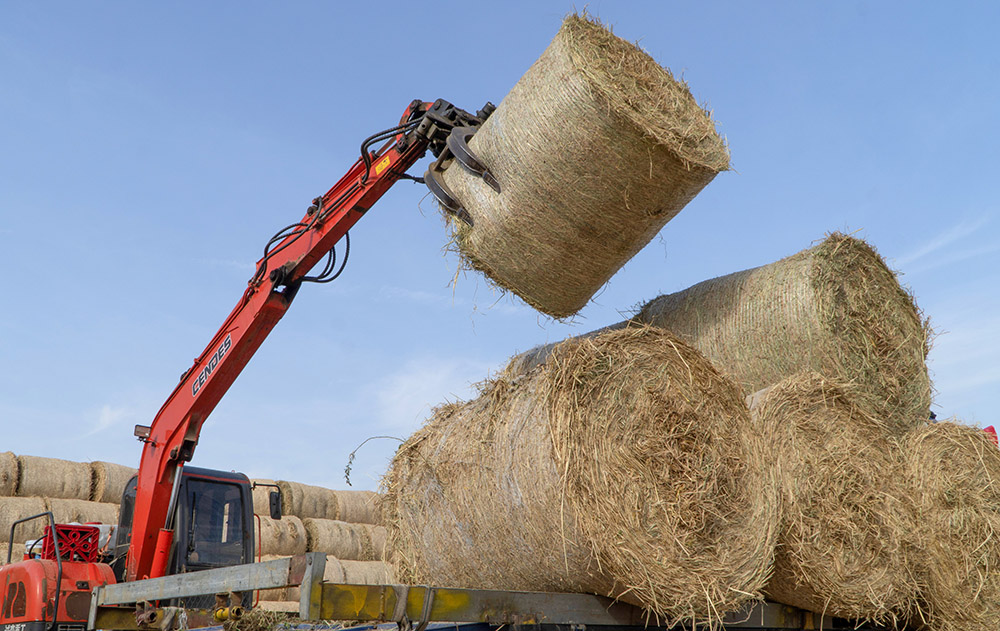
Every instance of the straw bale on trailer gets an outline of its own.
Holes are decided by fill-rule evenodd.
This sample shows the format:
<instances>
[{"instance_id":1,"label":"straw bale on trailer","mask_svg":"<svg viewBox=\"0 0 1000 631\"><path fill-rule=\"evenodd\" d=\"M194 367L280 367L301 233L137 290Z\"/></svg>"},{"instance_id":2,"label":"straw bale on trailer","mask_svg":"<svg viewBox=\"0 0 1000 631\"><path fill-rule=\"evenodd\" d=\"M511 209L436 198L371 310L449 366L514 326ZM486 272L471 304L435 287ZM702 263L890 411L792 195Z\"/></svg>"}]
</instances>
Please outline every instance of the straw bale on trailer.
<instances>
[{"instance_id":1,"label":"straw bale on trailer","mask_svg":"<svg viewBox=\"0 0 1000 631\"><path fill-rule=\"evenodd\" d=\"M384 548L385 531L383 527L366 524L358 524L332 520L306 518L302 520L307 534L307 549L311 552L323 552L342 560L372 561L380 559L381 549L375 548L376 538L380 539Z\"/></svg>"},{"instance_id":2,"label":"straw bale on trailer","mask_svg":"<svg viewBox=\"0 0 1000 631\"><path fill-rule=\"evenodd\" d=\"M500 193L456 162L446 170L442 178L474 220L474 227L452 218L455 244L469 267L483 271L497 286L510 290L541 311L558 318L572 315L585 305L593 294L721 171L728 169L729 154L709 115L697 103L685 85L643 51L585 16L569 15L547 49L508 94L468 144L499 182Z\"/></svg>"},{"instance_id":3,"label":"straw bale on trailer","mask_svg":"<svg viewBox=\"0 0 1000 631\"><path fill-rule=\"evenodd\" d=\"M52 512L56 523L78 523L95 522L105 524L118 524L119 504L95 502L84 500L57 498L51 498L47 500L49 508Z\"/></svg>"},{"instance_id":4,"label":"straw bale on trailer","mask_svg":"<svg viewBox=\"0 0 1000 631\"><path fill-rule=\"evenodd\" d=\"M38 497L4 497L0 502L0 537L5 542L10 541L11 527L17 520L46 512L48 507L45 499ZM21 543L29 539L35 539L41 537L48 522L44 517L17 525L13 539L14 543Z\"/></svg>"},{"instance_id":5,"label":"straw bale on trailer","mask_svg":"<svg viewBox=\"0 0 1000 631\"><path fill-rule=\"evenodd\" d=\"M782 496L782 515L773 575L765 591L771 599L831 616L889 622L905 620L917 599L917 588L910 570L913 560L906 542L912 531L912 516L897 489L902 473L889 424L869 414L842 388L814 373L789 378L753 398L751 415L777 446L776 466Z\"/></svg>"},{"instance_id":6,"label":"straw bale on trailer","mask_svg":"<svg viewBox=\"0 0 1000 631\"><path fill-rule=\"evenodd\" d=\"M307 551L307 534L301 519L292 515L286 515L280 520L274 520L267 516L262 516L260 520L260 532L259 543L262 555L273 555L288 556L303 554Z\"/></svg>"},{"instance_id":7,"label":"straw bale on trailer","mask_svg":"<svg viewBox=\"0 0 1000 631\"><path fill-rule=\"evenodd\" d=\"M0 497L5 497L14 496L16 493L19 475L18 468L18 463L16 455L11 452L2 452L0 455Z\"/></svg>"},{"instance_id":8,"label":"straw bale on trailer","mask_svg":"<svg viewBox=\"0 0 1000 631\"><path fill-rule=\"evenodd\" d=\"M374 493L369 491L352 491L336 490L294 482L280 480L277 482L282 494L282 510L284 514L296 515L301 518L314 518L347 521L354 523L379 523Z\"/></svg>"},{"instance_id":9,"label":"straw bale on trailer","mask_svg":"<svg viewBox=\"0 0 1000 631\"><path fill-rule=\"evenodd\" d=\"M24 497L40 497L90 500L92 476L89 464L57 459L23 455L18 457L19 479L17 490L18 495Z\"/></svg>"},{"instance_id":10,"label":"straw bale on trailer","mask_svg":"<svg viewBox=\"0 0 1000 631\"><path fill-rule=\"evenodd\" d=\"M92 475L92 486L90 499L97 502L114 503L120 503L125 487L129 481L138 472L135 468L113 463L101 461L90 462L90 467Z\"/></svg>"},{"instance_id":11,"label":"straw bale on trailer","mask_svg":"<svg viewBox=\"0 0 1000 631\"><path fill-rule=\"evenodd\" d=\"M395 583L395 575L390 565L381 561L357 561L338 559L332 555L328 555L324 572L324 581L334 583L368 585L382 585ZM301 595L300 587L295 586L286 588L285 597L286 601L298 602Z\"/></svg>"},{"instance_id":12,"label":"straw bale on trailer","mask_svg":"<svg viewBox=\"0 0 1000 631\"><path fill-rule=\"evenodd\" d=\"M254 513L263 516L268 516L270 513L270 493L279 490L273 486L258 486L252 489L252 498ZM251 484L273 485L276 484L276 480L255 478L251 480Z\"/></svg>"},{"instance_id":13,"label":"straw bale on trailer","mask_svg":"<svg viewBox=\"0 0 1000 631\"><path fill-rule=\"evenodd\" d=\"M916 527L906 534L921 551L919 575L922 588L923 615L927 628L936 631L992 631L1000 628L1000 450L981 429L950 422L941 422L920 427L908 433L902 444L907 495L915 505Z\"/></svg>"},{"instance_id":14,"label":"straw bale on trailer","mask_svg":"<svg viewBox=\"0 0 1000 631\"><path fill-rule=\"evenodd\" d=\"M482 588L589 592L613 596L644 607L666 620L712 619L758 596L770 571L777 518L777 489L770 443L754 428L738 388L717 372L701 355L662 329L628 328L560 345L545 364L525 375L509 370L484 386L481 396L467 403L445 405L399 449L384 482L383 509L389 536L390 559L401 581Z\"/></svg>"}]
</instances>

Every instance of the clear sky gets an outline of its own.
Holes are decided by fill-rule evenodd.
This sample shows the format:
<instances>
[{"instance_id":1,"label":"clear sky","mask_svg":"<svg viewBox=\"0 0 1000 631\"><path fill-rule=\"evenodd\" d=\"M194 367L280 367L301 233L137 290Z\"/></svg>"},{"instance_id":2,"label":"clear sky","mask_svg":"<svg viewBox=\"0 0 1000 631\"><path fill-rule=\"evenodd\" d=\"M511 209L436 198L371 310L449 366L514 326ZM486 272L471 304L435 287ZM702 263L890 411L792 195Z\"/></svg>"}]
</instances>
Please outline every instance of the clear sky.
<instances>
[{"instance_id":1,"label":"clear sky","mask_svg":"<svg viewBox=\"0 0 1000 631\"><path fill-rule=\"evenodd\" d=\"M735 171L722 174L621 271L572 323L552 322L512 298L498 297L473 273L450 285L459 262L443 252L446 231L424 186L400 182L352 232L352 256L342 279L326 286L308 285L205 426L194 464L342 488L348 453L369 435L408 436L438 403L470 396L471 388L517 351L616 322L636 304L721 274L764 264L806 248L832 230L859 231L897 268L940 335L930 356L938 414L985 426L1000 421L1000 156L999 5L991 2L594 2L587 9L688 81L696 97L711 109L731 147ZM571 2L0 2L0 233L4 246L0 318L0 450L78 460L100 459L136 465L141 451L131 427L148 422L240 297L265 242L277 229L299 219L311 198L327 190L355 160L361 139L395 123L410 100L445 98L469 110L500 100L551 40ZM396 443L381 439L360 450L351 476L356 488L375 488Z\"/></svg>"}]
</instances>

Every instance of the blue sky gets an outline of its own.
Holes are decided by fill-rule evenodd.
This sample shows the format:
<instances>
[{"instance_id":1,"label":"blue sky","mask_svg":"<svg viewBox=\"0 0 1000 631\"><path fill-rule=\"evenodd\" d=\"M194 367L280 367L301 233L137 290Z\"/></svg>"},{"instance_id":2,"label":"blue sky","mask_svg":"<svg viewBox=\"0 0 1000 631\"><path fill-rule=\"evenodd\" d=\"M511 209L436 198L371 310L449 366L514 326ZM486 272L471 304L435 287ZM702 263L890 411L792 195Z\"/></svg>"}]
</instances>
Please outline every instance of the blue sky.
<instances>
[{"instance_id":1,"label":"blue sky","mask_svg":"<svg viewBox=\"0 0 1000 631\"><path fill-rule=\"evenodd\" d=\"M730 145L735 171L722 174L621 271L572 323L552 322L512 298L497 296L473 273L452 281L458 262L443 252L445 229L424 187L400 182L352 232L352 255L343 278L328 286L307 286L206 425L194 461L200 465L342 488L347 454L368 435L408 436L438 403L459 398L516 352L617 321L636 304L714 276L766 263L801 250L833 230L859 231L899 270L940 335L930 356L938 414L986 426L1000 420L1000 194L1000 85L1000 47L995 40L1000 11L994 3L609 2L589 2L588 9L688 81L696 97L711 109ZM6 285L0 298L0 451L137 465L140 451L131 426L147 424L236 302L267 237L300 217L311 198L326 191L354 161L362 138L395 123L410 100L445 98L468 110L499 101L550 41L572 2L451 3L219 2L138 3L0 2L0 229ZM351 478L357 488L374 488L396 444L382 439L360 450Z\"/></svg>"}]
</instances>

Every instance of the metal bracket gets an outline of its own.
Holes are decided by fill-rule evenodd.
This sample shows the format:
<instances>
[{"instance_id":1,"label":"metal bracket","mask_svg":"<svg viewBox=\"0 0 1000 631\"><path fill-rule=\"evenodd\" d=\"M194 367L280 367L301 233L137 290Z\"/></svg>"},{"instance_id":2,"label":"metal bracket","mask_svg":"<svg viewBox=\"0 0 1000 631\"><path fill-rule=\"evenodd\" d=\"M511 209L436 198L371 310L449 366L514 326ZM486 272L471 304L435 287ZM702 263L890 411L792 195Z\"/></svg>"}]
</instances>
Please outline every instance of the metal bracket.
<instances>
[{"instance_id":1,"label":"metal bracket","mask_svg":"<svg viewBox=\"0 0 1000 631\"><path fill-rule=\"evenodd\" d=\"M445 211L455 216L471 227L474 226L474 220L468 212L457 199L451 190L444 182L442 175L452 162L452 157L446 149L438 159L431 163L424 176L424 182Z\"/></svg>"},{"instance_id":2,"label":"metal bracket","mask_svg":"<svg viewBox=\"0 0 1000 631\"><path fill-rule=\"evenodd\" d=\"M482 178L495 192L501 193L500 185L496 178L488 169L471 149L468 144L468 140L478 131L475 127L455 127L447 138L447 148L464 168L471 173Z\"/></svg>"}]
</instances>

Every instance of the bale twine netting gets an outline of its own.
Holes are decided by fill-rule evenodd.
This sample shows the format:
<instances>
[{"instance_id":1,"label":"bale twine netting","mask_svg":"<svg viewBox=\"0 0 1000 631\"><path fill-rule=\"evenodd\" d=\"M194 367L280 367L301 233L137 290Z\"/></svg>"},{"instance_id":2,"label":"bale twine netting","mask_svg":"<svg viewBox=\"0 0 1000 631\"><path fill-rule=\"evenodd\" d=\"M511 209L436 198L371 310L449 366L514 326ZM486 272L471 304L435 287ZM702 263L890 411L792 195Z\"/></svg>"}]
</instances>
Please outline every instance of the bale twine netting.
<instances>
[{"instance_id":1,"label":"bale twine netting","mask_svg":"<svg viewBox=\"0 0 1000 631\"><path fill-rule=\"evenodd\" d=\"M366 491L352 491L336 490L299 483L279 480L277 483L282 492L282 510L284 514L295 515L302 518L314 518L347 521L354 523L378 523L378 513L374 492Z\"/></svg>"},{"instance_id":2,"label":"bale twine netting","mask_svg":"<svg viewBox=\"0 0 1000 631\"><path fill-rule=\"evenodd\" d=\"M11 452L2 452L0 455L0 496L7 497L15 495L19 476L18 469L18 463L16 455Z\"/></svg>"},{"instance_id":3,"label":"bale twine netting","mask_svg":"<svg viewBox=\"0 0 1000 631\"><path fill-rule=\"evenodd\" d=\"M104 524L118 524L119 504L94 502L84 500L57 498L51 498L47 500L48 508L52 511L55 522L65 524L94 522Z\"/></svg>"},{"instance_id":4,"label":"bale twine netting","mask_svg":"<svg viewBox=\"0 0 1000 631\"><path fill-rule=\"evenodd\" d=\"M91 497L92 476L89 464L50 458L23 455L18 457L19 480L16 493L23 497L42 497L87 500Z\"/></svg>"},{"instance_id":5,"label":"bale twine netting","mask_svg":"<svg viewBox=\"0 0 1000 631\"><path fill-rule=\"evenodd\" d=\"M307 536L307 549L311 552L323 552L342 560L372 561L380 559L384 549L385 531L383 527L366 524L358 524L332 520L306 518L302 520ZM383 547L376 549L376 543L381 543Z\"/></svg>"},{"instance_id":6,"label":"bale twine netting","mask_svg":"<svg viewBox=\"0 0 1000 631\"><path fill-rule=\"evenodd\" d=\"M569 15L547 49L506 96L468 145L499 182L500 193L456 162L445 171L443 180L474 220L473 227L458 219L450 219L455 244L468 267L483 271L497 286L510 290L543 313L566 318L581 309L598 289L721 171L728 169L728 152L709 115L697 103L685 85L642 50L584 16Z\"/></svg>"},{"instance_id":7,"label":"bale twine netting","mask_svg":"<svg viewBox=\"0 0 1000 631\"><path fill-rule=\"evenodd\" d=\"M695 351L664 330L632 327L561 345L543 365L522 376L509 370L489 383L475 401L444 406L398 450L384 482L383 504L390 559L400 581L476 588L584 592L608 595L639 605L661 620L711 620L759 596L771 566L778 502L770 444L755 429L738 388Z\"/></svg>"},{"instance_id":8,"label":"bale twine netting","mask_svg":"<svg viewBox=\"0 0 1000 631\"><path fill-rule=\"evenodd\" d=\"M120 503L125 487L129 481L137 472L136 468L103 461L94 461L89 464L92 476L91 501L107 503Z\"/></svg>"},{"instance_id":9,"label":"bale twine netting","mask_svg":"<svg viewBox=\"0 0 1000 631\"><path fill-rule=\"evenodd\" d=\"M0 540L5 542L10 541L11 526L18 520L46 512L48 507L45 499L37 497L4 497L0 502ZM40 518L19 524L15 530L13 541L18 544L27 540L41 537L44 533L44 527L49 524L46 518Z\"/></svg>"},{"instance_id":10,"label":"bale twine netting","mask_svg":"<svg viewBox=\"0 0 1000 631\"><path fill-rule=\"evenodd\" d=\"M258 538L261 554L266 555L292 556L299 554L304 554L307 550L307 534L301 519L292 515L285 515L279 520L274 520L267 516L260 516L260 533Z\"/></svg>"},{"instance_id":11,"label":"bale twine netting","mask_svg":"<svg viewBox=\"0 0 1000 631\"><path fill-rule=\"evenodd\" d=\"M765 591L775 601L832 616L891 623L907 619L917 599L917 586L912 573L913 559L908 543L913 524L907 501L898 493L902 469L889 424L857 405L847 390L815 374L805 374L776 384L754 400L751 415L777 446L776 466L782 498L781 521L773 574Z\"/></svg>"},{"instance_id":12,"label":"bale twine netting","mask_svg":"<svg viewBox=\"0 0 1000 631\"><path fill-rule=\"evenodd\" d=\"M1000 628L1000 450L981 429L950 422L941 422L920 427L907 434L902 443L908 496L915 505L917 527L907 534L921 551L920 578L922 585L923 620L931 631L994 631Z\"/></svg>"}]
</instances>

